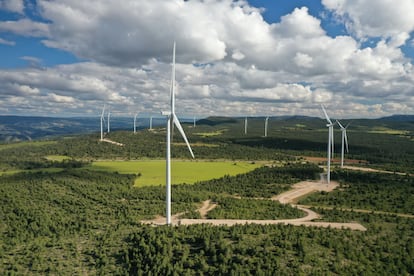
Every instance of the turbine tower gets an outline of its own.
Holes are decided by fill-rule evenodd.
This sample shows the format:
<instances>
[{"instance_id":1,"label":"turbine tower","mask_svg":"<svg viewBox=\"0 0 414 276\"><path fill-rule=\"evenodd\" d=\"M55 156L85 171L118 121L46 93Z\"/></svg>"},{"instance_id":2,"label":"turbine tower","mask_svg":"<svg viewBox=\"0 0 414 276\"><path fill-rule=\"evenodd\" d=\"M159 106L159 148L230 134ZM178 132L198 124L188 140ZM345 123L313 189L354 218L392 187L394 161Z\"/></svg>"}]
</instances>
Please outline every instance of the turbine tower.
<instances>
[{"instance_id":1,"label":"turbine tower","mask_svg":"<svg viewBox=\"0 0 414 276\"><path fill-rule=\"evenodd\" d=\"M196 116L194 116L193 119L193 126L195 129L196 125Z\"/></svg>"},{"instance_id":2,"label":"turbine tower","mask_svg":"<svg viewBox=\"0 0 414 276\"><path fill-rule=\"evenodd\" d=\"M247 132L247 126L248 122L247 121L247 117L245 117L244 126L244 133L246 136Z\"/></svg>"},{"instance_id":3,"label":"turbine tower","mask_svg":"<svg viewBox=\"0 0 414 276\"><path fill-rule=\"evenodd\" d=\"M152 130L152 126L153 116L150 116L149 130Z\"/></svg>"},{"instance_id":4,"label":"turbine tower","mask_svg":"<svg viewBox=\"0 0 414 276\"><path fill-rule=\"evenodd\" d=\"M100 124L101 136L100 140L103 141L104 131L103 129L104 125L104 115L105 109L105 105L104 103L104 107L103 107L100 119Z\"/></svg>"},{"instance_id":5,"label":"turbine tower","mask_svg":"<svg viewBox=\"0 0 414 276\"><path fill-rule=\"evenodd\" d=\"M175 54L176 44L174 41L173 50L172 73L170 92L170 111L166 111L162 112L162 115L167 116L167 123L166 146L166 224L169 225L171 224L171 136L172 132L171 131L174 125L175 125L181 134L189 150L192 157L194 158L193 152L182 127L175 113Z\"/></svg>"},{"instance_id":6,"label":"turbine tower","mask_svg":"<svg viewBox=\"0 0 414 276\"><path fill-rule=\"evenodd\" d=\"M110 131L110 110L108 110L108 114L107 117L108 115L107 120L108 120L107 125L107 133L111 132Z\"/></svg>"},{"instance_id":7,"label":"turbine tower","mask_svg":"<svg viewBox=\"0 0 414 276\"><path fill-rule=\"evenodd\" d=\"M327 181L328 185L330 182L330 174L331 156L331 152L333 158L334 146L333 127L335 123L332 123L332 122L327 114L327 113L323 105L321 105L323 112L327 121L328 133L328 138L327 157Z\"/></svg>"},{"instance_id":8,"label":"turbine tower","mask_svg":"<svg viewBox=\"0 0 414 276\"><path fill-rule=\"evenodd\" d=\"M344 127L337 119L336 121L340 127L342 134L341 155L341 168L343 168L344 162L344 150L346 146L346 150L347 154L349 151L348 144L347 133L346 133L348 126L349 128L349 123Z\"/></svg>"},{"instance_id":9,"label":"turbine tower","mask_svg":"<svg viewBox=\"0 0 414 276\"><path fill-rule=\"evenodd\" d=\"M266 117L265 120L265 126L264 133L264 137L267 137L268 127L268 123L269 117Z\"/></svg>"},{"instance_id":10,"label":"turbine tower","mask_svg":"<svg viewBox=\"0 0 414 276\"><path fill-rule=\"evenodd\" d=\"M134 117L134 129L133 130L135 134L136 132L136 122L138 114L137 112Z\"/></svg>"}]
</instances>

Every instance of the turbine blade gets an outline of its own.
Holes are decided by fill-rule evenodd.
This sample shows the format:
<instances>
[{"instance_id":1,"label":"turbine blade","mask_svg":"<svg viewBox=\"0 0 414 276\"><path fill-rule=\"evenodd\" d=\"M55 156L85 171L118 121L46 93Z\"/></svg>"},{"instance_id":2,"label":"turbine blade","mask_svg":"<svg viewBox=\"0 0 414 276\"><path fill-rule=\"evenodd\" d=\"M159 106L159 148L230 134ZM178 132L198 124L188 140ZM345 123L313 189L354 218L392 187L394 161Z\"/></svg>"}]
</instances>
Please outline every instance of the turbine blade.
<instances>
[{"instance_id":1,"label":"turbine blade","mask_svg":"<svg viewBox=\"0 0 414 276\"><path fill-rule=\"evenodd\" d=\"M336 121L342 130L343 129L344 129L343 125L337 120Z\"/></svg>"},{"instance_id":2,"label":"turbine blade","mask_svg":"<svg viewBox=\"0 0 414 276\"><path fill-rule=\"evenodd\" d=\"M173 142L174 132L174 123L175 122L171 121L171 125L170 128L171 128L170 132L170 136L171 142Z\"/></svg>"},{"instance_id":3,"label":"turbine blade","mask_svg":"<svg viewBox=\"0 0 414 276\"><path fill-rule=\"evenodd\" d=\"M105 117L104 116L105 108L105 103L101 114L101 118Z\"/></svg>"},{"instance_id":4,"label":"turbine blade","mask_svg":"<svg viewBox=\"0 0 414 276\"><path fill-rule=\"evenodd\" d=\"M323 111L326 119L331 125L332 123L332 122L327 114L327 113L323 105L321 105Z\"/></svg>"},{"instance_id":5,"label":"turbine blade","mask_svg":"<svg viewBox=\"0 0 414 276\"><path fill-rule=\"evenodd\" d=\"M171 114L172 118L173 116L173 121L177 128L181 134L189 150L192 157L193 159L194 157L194 155L190 145L182 127L176 115L175 114Z\"/></svg>"},{"instance_id":6,"label":"turbine blade","mask_svg":"<svg viewBox=\"0 0 414 276\"><path fill-rule=\"evenodd\" d=\"M172 116L175 112L175 92L176 88L175 77L175 59L176 47L176 43L174 40L173 46L173 50L172 69L171 76L170 95L170 110ZM171 121L171 128L170 137L171 141L173 140L174 132L174 123L172 119Z\"/></svg>"},{"instance_id":7,"label":"turbine blade","mask_svg":"<svg viewBox=\"0 0 414 276\"><path fill-rule=\"evenodd\" d=\"M332 125L331 127L331 143L332 155L332 159L334 155L334 130Z\"/></svg>"},{"instance_id":8,"label":"turbine blade","mask_svg":"<svg viewBox=\"0 0 414 276\"><path fill-rule=\"evenodd\" d=\"M102 113L101 120L101 122L102 120L105 125L106 123L106 122L105 118L104 113Z\"/></svg>"},{"instance_id":9,"label":"turbine blade","mask_svg":"<svg viewBox=\"0 0 414 276\"><path fill-rule=\"evenodd\" d=\"M173 48L173 52L172 69L171 82L170 93L171 103L170 101L171 109L171 113L175 113L175 92L176 88L175 77L175 57L176 47L176 43L174 40Z\"/></svg>"},{"instance_id":10,"label":"turbine blade","mask_svg":"<svg viewBox=\"0 0 414 276\"><path fill-rule=\"evenodd\" d=\"M345 143L347 154L349 152L348 143L347 134L345 129L344 132Z\"/></svg>"}]
</instances>

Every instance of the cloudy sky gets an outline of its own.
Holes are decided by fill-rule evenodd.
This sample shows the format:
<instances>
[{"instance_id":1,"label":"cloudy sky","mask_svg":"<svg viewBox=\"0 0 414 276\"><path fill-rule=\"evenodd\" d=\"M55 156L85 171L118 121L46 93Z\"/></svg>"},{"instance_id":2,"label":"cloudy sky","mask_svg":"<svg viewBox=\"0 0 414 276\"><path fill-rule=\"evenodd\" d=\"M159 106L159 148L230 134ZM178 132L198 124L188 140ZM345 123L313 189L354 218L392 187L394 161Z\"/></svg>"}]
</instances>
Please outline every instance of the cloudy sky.
<instances>
[{"instance_id":1,"label":"cloudy sky","mask_svg":"<svg viewBox=\"0 0 414 276\"><path fill-rule=\"evenodd\" d=\"M99 116L104 102L110 106L114 115L129 116L137 112L159 114L168 104L173 40L177 42L177 113L190 116L227 115L297 115L322 116L319 105L323 103L334 118L372 118L397 114L414 114L414 0L252 0L242 1L220 0L88 0L0 0L0 115Z\"/></svg>"}]
</instances>

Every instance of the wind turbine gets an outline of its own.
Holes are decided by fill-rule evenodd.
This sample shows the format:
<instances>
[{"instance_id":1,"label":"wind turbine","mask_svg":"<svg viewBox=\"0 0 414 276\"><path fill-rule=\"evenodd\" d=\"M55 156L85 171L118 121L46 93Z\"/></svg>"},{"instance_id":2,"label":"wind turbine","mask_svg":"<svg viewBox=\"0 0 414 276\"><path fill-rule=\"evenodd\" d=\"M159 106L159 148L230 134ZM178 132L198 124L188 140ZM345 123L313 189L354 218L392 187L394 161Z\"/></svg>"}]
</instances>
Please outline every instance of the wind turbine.
<instances>
[{"instance_id":1,"label":"wind turbine","mask_svg":"<svg viewBox=\"0 0 414 276\"><path fill-rule=\"evenodd\" d=\"M104 123L104 117L105 107L105 103L104 106L102 110L100 121L101 135L101 139L99 140L103 141L103 137L104 133L103 129Z\"/></svg>"},{"instance_id":2,"label":"wind turbine","mask_svg":"<svg viewBox=\"0 0 414 276\"><path fill-rule=\"evenodd\" d=\"M152 130L152 126L153 116L150 116L150 118L149 129Z\"/></svg>"},{"instance_id":3,"label":"wind turbine","mask_svg":"<svg viewBox=\"0 0 414 276\"><path fill-rule=\"evenodd\" d=\"M344 163L344 147L346 147L347 154L349 152L348 143L347 135L346 133L348 126L349 128L350 123L349 123L344 127L337 119L336 121L340 127L342 133L342 137L341 154L341 168L343 167Z\"/></svg>"},{"instance_id":4,"label":"wind turbine","mask_svg":"<svg viewBox=\"0 0 414 276\"><path fill-rule=\"evenodd\" d=\"M195 129L196 125L196 116L194 116L193 119L193 126Z\"/></svg>"},{"instance_id":5,"label":"wind turbine","mask_svg":"<svg viewBox=\"0 0 414 276\"><path fill-rule=\"evenodd\" d=\"M107 131L109 134L110 130L110 110L108 110L107 121L108 119L107 126Z\"/></svg>"},{"instance_id":6,"label":"wind turbine","mask_svg":"<svg viewBox=\"0 0 414 276\"><path fill-rule=\"evenodd\" d=\"M264 137L267 137L268 127L268 123L269 117L266 117L265 120L265 126L264 133Z\"/></svg>"},{"instance_id":7,"label":"wind turbine","mask_svg":"<svg viewBox=\"0 0 414 276\"><path fill-rule=\"evenodd\" d=\"M247 121L247 117L245 117L244 126L244 133L246 136L247 132L247 128L248 122Z\"/></svg>"},{"instance_id":8,"label":"wind turbine","mask_svg":"<svg viewBox=\"0 0 414 276\"><path fill-rule=\"evenodd\" d=\"M175 113L175 58L176 43L174 41L173 50L172 73L170 92L170 111L166 111L162 112L162 115L167 116L167 123L166 146L166 224L169 225L171 224L171 136L172 132L171 131L174 125L176 126L184 140L189 150L192 157L194 158L193 152L182 127Z\"/></svg>"},{"instance_id":9,"label":"wind turbine","mask_svg":"<svg viewBox=\"0 0 414 276\"><path fill-rule=\"evenodd\" d=\"M136 122L138 114L137 112L134 117L134 131L133 129L134 133L136 133Z\"/></svg>"},{"instance_id":10,"label":"wind turbine","mask_svg":"<svg viewBox=\"0 0 414 276\"><path fill-rule=\"evenodd\" d=\"M323 112L328 123L326 126L328 127L328 139L327 158L327 182L329 185L330 181L330 170L331 156L331 152L333 158L334 148L334 144L333 127L335 123L332 123L332 122L327 114L327 113L323 105L321 105Z\"/></svg>"}]
</instances>

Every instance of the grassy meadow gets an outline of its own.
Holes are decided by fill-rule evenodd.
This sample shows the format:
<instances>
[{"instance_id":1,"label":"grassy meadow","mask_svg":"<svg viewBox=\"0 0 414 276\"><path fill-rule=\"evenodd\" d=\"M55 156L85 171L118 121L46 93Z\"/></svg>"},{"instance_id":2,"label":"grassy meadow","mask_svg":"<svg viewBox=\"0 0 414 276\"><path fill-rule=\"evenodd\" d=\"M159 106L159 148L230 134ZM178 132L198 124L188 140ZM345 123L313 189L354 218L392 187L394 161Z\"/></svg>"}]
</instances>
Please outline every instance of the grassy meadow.
<instances>
[{"instance_id":1,"label":"grassy meadow","mask_svg":"<svg viewBox=\"0 0 414 276\"><path fill-rule=\"evenodd\" d=\"M42 173L40 172L49 173L54 173L59 172L63 170L63 168L42 168L40 169L20 170L16 169L17 170L11 170L1 171L0 169L0 176L5 175L10 175L20 173L25 173L23 172L30 173Z\"/></svg>"},{"instance_id":2,"label":"grassy meadow","mask_svg":"<svg viewBox=\"0 0 414 276\"><path fill-rule=\"evenodd\" d=\"M202 181L221 177L225 175L235 175L248 172L263 165L262 164L242 161L193 161L173 160L171 165L172 173L172 184L182 184L180 183L192 184L198 181ZM101 171L117 172L123 174L135 174L139 176L135 180L135 186L140 187L147 186L160 185L165 183L165 160L148 160L144 161L97 161L92 163L88 168Z\"/></svg>"}]
</instances>

